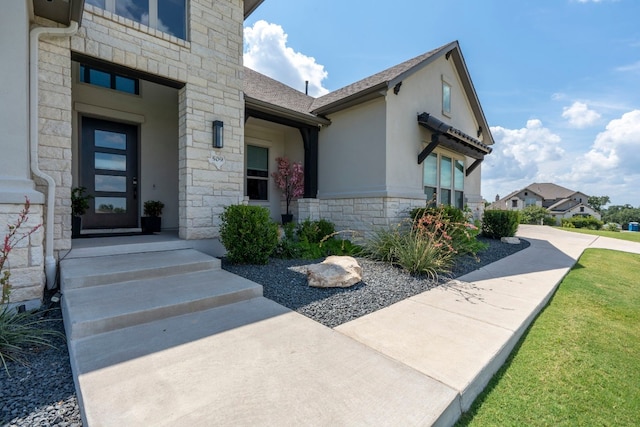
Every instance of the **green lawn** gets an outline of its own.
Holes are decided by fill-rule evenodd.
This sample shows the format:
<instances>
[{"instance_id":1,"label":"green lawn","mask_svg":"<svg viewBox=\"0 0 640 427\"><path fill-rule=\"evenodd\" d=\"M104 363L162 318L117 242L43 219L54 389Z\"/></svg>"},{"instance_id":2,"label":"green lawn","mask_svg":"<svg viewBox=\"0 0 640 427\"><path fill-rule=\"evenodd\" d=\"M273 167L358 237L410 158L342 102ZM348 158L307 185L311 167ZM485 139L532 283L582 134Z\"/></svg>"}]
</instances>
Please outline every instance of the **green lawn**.
<instances>
[{"instance_id":1,"label":"green lawn","mask_svg":"<svg viewBox=\"0 0 640 427\"><path fill-rule=\"evenodd\" d=\"M597 249L588 249L563 281L548 307L541 313L500 371L494 376L484 393L480 395L470 410L460 419L458 426L640 426L640 282L640 255Z\"/></svg>"},{"instance_id":2,"label":"green lawn","mask_svg":"<svg viewBox=\"0 0 640 427\"><path fill-rule=\"evenodd\" d=\"M640 242L640 232L616 232L601 230L595 230L581 229L571 228L555 227L561 230L579 233L584 234L595 235L613 238L623 240L635 242Z\"/></svg>"}]
</instances>

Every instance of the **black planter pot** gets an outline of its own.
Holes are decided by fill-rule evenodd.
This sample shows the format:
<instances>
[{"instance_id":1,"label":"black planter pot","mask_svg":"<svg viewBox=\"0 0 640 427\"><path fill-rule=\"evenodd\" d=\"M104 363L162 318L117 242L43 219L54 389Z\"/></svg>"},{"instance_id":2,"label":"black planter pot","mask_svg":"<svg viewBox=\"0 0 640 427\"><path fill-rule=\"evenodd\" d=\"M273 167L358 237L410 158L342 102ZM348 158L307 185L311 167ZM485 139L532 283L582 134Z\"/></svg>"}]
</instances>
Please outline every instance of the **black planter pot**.
<instances>
[{"instance_id":1,"label":"black planter pot","mask_svg":"<svg viewBox=\"0 0 640 427\"><path fill-rule=\"evenodd\" d=\"M81 236L82 222L82 218L78 216L72 216L72 238L78 238Z\"/></svg>"},{"instance_id":2,"label":"black planter pot","mask_svg":"<svg viewBox=\"0 0 640 427\"><path fill-rule=\"evenodd\" d=\"M142 232L145 234L150 234L161 231L161 217L141 217L141 222Z\"/></svg>"},{"instance_id":3,"label":"black planter pot","mask_svg":"<svg viewBox=\"0 0 640 427\"><path fill-rule=\"evenodd\" d=\"M282 214L281 216L283 225L289 223L293 221L293 214Z\"/></svg>"}]
</instances>

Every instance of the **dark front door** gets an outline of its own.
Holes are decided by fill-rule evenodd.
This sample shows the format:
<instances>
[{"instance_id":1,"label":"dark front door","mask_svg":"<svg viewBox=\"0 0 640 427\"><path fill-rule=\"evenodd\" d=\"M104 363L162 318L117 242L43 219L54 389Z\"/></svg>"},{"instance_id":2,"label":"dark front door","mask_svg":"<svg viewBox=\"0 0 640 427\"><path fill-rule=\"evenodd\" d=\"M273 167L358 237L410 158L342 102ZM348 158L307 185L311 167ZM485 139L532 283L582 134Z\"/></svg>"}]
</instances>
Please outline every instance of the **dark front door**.
<instances>
[{"instance_id":1,"label":"dark front door","mask_svg":"<svg viewBox=\"0 0 640 427\"><path fill-rule=\"evenodd\" d=\"M90 202L90 208L83 217L83 229L128 228L137 227L139 218L137 194L138 190L138 164L137 160L138 144L138 130L137 126L85 117L83 116L80 149L81 153L80 174L80 185L86 188L88 193L94 197Z\"/></svg>"}]
</instances>

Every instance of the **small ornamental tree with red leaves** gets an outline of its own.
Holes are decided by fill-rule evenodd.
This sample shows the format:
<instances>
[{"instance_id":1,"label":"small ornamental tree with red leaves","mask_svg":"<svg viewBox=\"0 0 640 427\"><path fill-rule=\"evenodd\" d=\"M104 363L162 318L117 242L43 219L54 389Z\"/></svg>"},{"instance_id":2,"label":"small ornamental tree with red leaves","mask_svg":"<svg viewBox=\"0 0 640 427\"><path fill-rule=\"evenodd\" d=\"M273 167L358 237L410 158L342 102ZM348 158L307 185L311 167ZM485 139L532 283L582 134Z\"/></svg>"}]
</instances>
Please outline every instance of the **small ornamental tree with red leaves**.
<instances>
[{"instance_id":1,"label":"small ornamental tree with red leaves","mask_svg":"<svg viewBox=\"0 0 640 427\"><path fill-rule=\"evenodd\" d=\"M3 304L9 302L9 296L11 289L9 281L10 276L10 272L8 268L5 269L5 264L10 253L15 246L21 241L27 238L41 227L41 224L34 227L29 231L22 234L18 234L19 228L27 222L30 206L30 202L28 198L25 198L25 204L18 217L17 221L13 224L7 224L8 231L3 240L0 249L0 283L2 286L2 295L0 301Z\"/></svg>"},{"instance_id":2,"label":"small ornamental tree with red leaves","mask_svg":"<svg viewBox=\"0 0 640 427\"><path fill-rule=\"evenodd\" d=\"M290 204L292 200L304 196L304 173L302 164L298 162L291 162L287 157L276 157L277 167L277 171L271 174L279 189L282 190L286 201L286 214L289 215Z\"/></svg>"}]
</instances>

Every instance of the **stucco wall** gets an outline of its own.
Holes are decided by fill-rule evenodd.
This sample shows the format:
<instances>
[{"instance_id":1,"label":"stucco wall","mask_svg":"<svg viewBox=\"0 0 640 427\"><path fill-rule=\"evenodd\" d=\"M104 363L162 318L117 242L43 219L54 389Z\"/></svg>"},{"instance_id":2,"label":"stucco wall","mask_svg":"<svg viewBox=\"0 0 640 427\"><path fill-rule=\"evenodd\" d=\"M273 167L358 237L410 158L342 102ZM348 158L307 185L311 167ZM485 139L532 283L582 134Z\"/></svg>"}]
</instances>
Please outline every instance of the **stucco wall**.
<instances>
[{"instance_id":1,"label":"stucco wall","mask_svg":"<svg viewBox=\"0 0 640 427\"><path fill-rule=\"evenodd\" d=\"M321 128L319 136L319 161L318 198L363 197L381 196L386 193L385 136L385 105L383 99L377 99L330 115L331 125Z\"/></svg>"},{"instance_id":2,"label":"stucco wall","mask_svg":"<svg viewBox=\"0 0 640 427\"><path fill-rule=\"evenodd\" d=\"M418 196L423 192L423 165L418 165L417 156L430 140L431 133L417 123L417 114L426 112L472 136L477 135L478 125L453 62L442 56L405 79L397 96L391 90L387 94L387 145L386 149L387 167L386 176L391 195ZM469 176L465 176L465 198L481 203L481 168L477 167ZM444 79L451 87L451 114L445 116L442 111L442 83ZM464 166L469 167L474 160L466 156ZM443 152L447 150L438 149Z\"/></svg>"}]
</instances>

